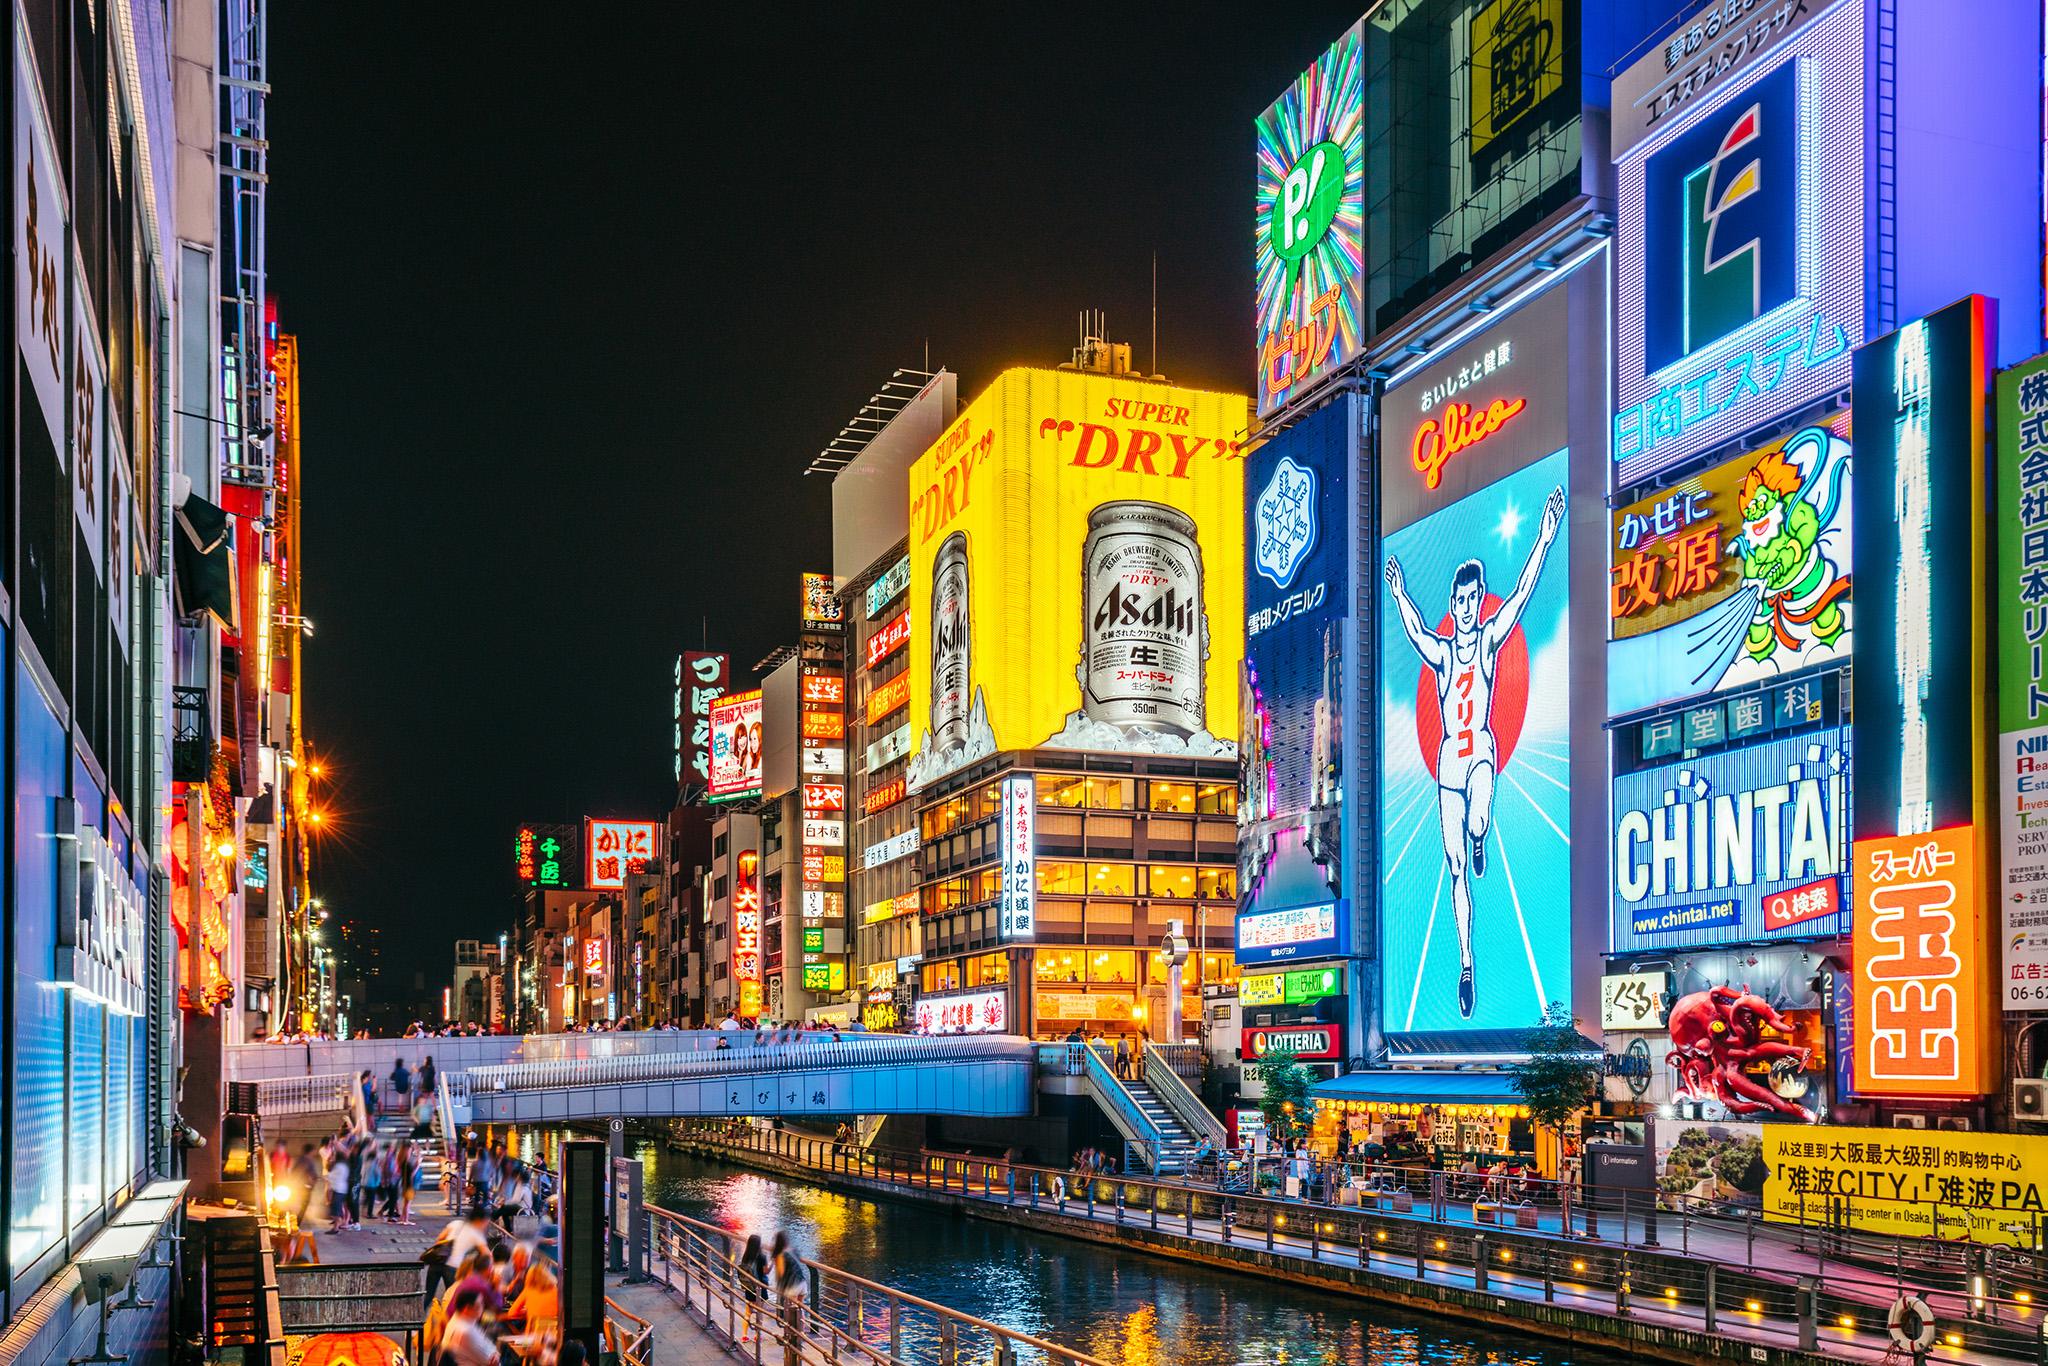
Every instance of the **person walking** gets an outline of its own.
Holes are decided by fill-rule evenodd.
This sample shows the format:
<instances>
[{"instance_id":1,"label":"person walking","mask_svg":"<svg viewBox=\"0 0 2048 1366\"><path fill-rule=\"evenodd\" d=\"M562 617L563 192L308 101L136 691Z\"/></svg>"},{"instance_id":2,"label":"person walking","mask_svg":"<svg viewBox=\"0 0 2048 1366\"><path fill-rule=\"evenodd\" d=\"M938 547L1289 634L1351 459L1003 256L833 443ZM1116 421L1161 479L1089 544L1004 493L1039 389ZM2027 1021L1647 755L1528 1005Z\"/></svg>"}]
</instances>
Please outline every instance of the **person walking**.
<instances>
[{"instance_id":1,"label":"person walking","mask_svg":"<svg viewBox=\"0 0 2048 1366\"><path fill-rule=\"evenodd\" d=\"M740 1341L746 1342L753 1328L771 1268L759 1234L750 1234L741 1256L733 1265L742 1297L742 1319Z\"/></svg>"},{"instance_id":2,"label":"person walking","mask_svg":"<svg viewBox=\"0 0 2048 1366\"><path fill-rule=\"evenodd\" d=\"M394 1103L392 1109L398 1113L405 1114L410 1112L410 1098L413 1081L413 1075L402 1056L395 1060L394 1068L389 1077Z\"/></svg>"},{"instance_id":3,"label":"person walking","mask_svg":"<svg viewBox=\"0 0 2048 1366\"><path fill-rule=\"evenodd\" d=\"M1119 1079L1127 1081L1131 1079L1132 1053L1128 1036L1119 1035L1113 1052L1116 1074Z\"/></svg>"},{"instance_id":4,"label":"person walking","mask_svg":"<svg viewBox=\"0 0 2048 1366\"><path fill-rule=\"evenodd\" d=\"M315 1145L305 1142L299 1157L292 1167L293 1178L302 1192L298 1213L298 1224L302 1227L306 1224L316 1200L326 1183L324 1166Z\"/></svg>"},{"instance_id":5,"label":"person walking","mask_svg":"<svg viewBox=\"0 0 2048 1366\"><path fill-rule=\"evenodd\" d=\"M396 1157L396 1167L398 1180L396 1190L397 1223L402 1226L411 1226L415 1223L410 1212L420 1170L420 1159L418 1151L409 1140L399 1145Z\"/></svg>"},{"instance_id":6,"label":"person walking","mask_svg":"<svg viewBox=\"0 0 2048 1366\"><path fill-rule=\"evenodd\" d=\"M786 1232L778 1230L771 1245L770 1267L786 1344L792 1339L800 1339L805 1331L804 1316L806 1305L805 1295L808 1272L803 1262L790 1244Z\"/></svg>"},{"instance_id":7,"label":"person walking","mask_svg":"<svg viewBox=\"0 0 2048 1366\"><path fill-rule=\"evenodd\" d=\"M350 1158L345 1148L338 1145L330 1157L326 1173L329 1196L330 1227L338 1232L354 1227L350 1209L351 1191L351 1177Z\"/></svg>"},{"instance_id":8,"label":"person walking","mask_svg":"<svg viewBox=\"0 0 2048 1366\"><path fill-rule=\"evenodd\" d=\"M419 1069L417 1078L419 1090L423 1096L432 1096L437 1090L437 1072L432 1055L425 1055Z\"/></svg>"}]
</instances>

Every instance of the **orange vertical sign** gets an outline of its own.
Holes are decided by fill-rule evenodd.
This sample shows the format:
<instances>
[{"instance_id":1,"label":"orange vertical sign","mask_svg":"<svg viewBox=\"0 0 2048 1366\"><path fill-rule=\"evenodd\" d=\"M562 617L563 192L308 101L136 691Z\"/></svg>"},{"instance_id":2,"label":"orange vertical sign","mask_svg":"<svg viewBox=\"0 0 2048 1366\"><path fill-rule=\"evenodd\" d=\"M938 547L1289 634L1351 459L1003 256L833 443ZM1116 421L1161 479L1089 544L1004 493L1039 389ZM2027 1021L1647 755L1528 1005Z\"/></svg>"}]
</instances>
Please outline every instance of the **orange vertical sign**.
<instances>
[{"instance_id":1,"label":"orange vertical sign","mask_svg":"<svg viewBox=\"0 0 2048 1366\"><path fill-rule=\"evenodd\" d=\"M1854 932L1855 1090L1861 1094L1884 1096L1962 1096L1988 1093L1981 1032L1984 1003L1981 912L1978 900L1976 830L1967 824L1930 833L1865 839L1854 842L1857 907Z\"/></svg>"}]
</instances>

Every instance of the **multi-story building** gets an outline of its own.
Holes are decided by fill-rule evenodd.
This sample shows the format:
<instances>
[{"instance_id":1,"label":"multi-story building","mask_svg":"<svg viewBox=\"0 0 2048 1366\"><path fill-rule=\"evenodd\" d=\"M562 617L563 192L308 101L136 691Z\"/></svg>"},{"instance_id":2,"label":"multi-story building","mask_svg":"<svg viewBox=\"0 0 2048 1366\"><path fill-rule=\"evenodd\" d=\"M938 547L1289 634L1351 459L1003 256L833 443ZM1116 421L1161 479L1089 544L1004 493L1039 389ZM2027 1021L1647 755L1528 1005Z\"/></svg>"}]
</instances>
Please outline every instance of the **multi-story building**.
<instances>
[{"instance_id":1,"label":"multi-story building","mask_svg":"<svg viewBox=\"0 0 2048 1366\"><path fill-rule=\"evenodd\" d=\"M912 1027L938 1032L1007 1030L1045 1038L1098 1029L1180 1041L1200 1028L1200 984L1231 976L1239 692L1242 397L1185 389L1133 371L1129 352L1087 325L1071 362L1057 370L1008 370L959 414L909 471L909 622L906 786L918 815L915 868L922 940Z\"/></svg>"},{"instance_id":2,"label":"multi-story building","mask_svg":"<svg viewBox=\"0 0 2048 1366\"><path fill-rule=\"evenodd\" d=\"M862 1020L869 1028L894 1029L908 1021L922 946L922 920L918 914L916 806L909 800L904 777L912 737L908 710L911 624L906 605L910 578L906 487L910 467L952 421L957 407L957 379L952 373L897 370L808 470L833 479L833 579L845 628L845 772L840 799L847 833L845 919L853 940L849 982Z\"/></svg>"}]
</instances>

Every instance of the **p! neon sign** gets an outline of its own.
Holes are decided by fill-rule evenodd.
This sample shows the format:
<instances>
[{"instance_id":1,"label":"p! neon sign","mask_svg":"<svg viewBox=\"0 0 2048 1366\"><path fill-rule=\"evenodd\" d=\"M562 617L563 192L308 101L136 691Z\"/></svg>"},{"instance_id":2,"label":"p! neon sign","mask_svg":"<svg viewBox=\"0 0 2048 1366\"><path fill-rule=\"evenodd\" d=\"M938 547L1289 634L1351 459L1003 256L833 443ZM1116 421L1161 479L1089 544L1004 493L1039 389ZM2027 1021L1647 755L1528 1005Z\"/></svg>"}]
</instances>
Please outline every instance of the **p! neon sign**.
<instances>
[{"instance_id":1,"label":"p! neon sign","mask_svg":"<svg viewBox=\"0 0 2048 1366\"><path fill-rule=\"evenodd\" d=\"M1527 398L1495 398L1483 408L1456 402L1445 405L1440 419L1432 417L1418 425L1412 444L1411 463L1423 475L1428 488L1435 489L1440 485L1444 466L1455 456L1477 445L1498 432L1528 407Z\"/></svg>"}]
</instances>

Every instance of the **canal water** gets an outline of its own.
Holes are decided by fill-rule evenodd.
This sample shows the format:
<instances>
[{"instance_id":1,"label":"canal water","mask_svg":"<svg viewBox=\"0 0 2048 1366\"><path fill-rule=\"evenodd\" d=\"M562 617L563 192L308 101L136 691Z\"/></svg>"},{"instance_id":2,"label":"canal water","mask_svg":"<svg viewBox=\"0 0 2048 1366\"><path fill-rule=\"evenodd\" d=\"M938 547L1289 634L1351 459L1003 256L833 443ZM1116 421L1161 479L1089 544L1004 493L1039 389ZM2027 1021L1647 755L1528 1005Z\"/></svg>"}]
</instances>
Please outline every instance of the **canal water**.
<instances>
[{"instance_id":1,"label":"canal water","mask_svg":"<svg viewBox=\"0 0 2048 1366\"><path fill-rule=\"evenodd\" d=\"M1220 1273L904 1203L866 1200L764 1176L643 1142L634 1147L646 1170L644 1189L649 1202L745 1233L787 1231L803 1254L987 1320L1126 1366L1376 1366L1387 1363L1437 1366L1508 1362L1533 1366L1619 1366L1628 1358L1397 1311L1366 1301L1295 1289L1279 1282Z\"/></svg>"}]
</instances>

